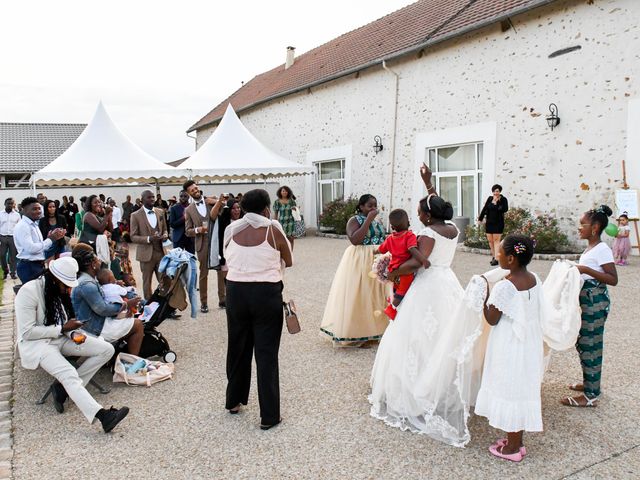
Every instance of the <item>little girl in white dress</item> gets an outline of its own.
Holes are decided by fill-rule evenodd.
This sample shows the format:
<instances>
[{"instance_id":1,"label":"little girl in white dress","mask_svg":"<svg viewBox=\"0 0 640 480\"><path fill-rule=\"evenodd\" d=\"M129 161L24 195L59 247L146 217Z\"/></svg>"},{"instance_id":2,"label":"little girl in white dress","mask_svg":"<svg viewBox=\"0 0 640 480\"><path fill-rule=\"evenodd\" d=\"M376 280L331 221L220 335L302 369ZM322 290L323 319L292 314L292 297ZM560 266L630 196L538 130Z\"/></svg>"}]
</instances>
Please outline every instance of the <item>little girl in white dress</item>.
<instances>
[{"instance_id":1,"label":"little girl in white dress","mask_svg":"<svg viewBox=\"0 0 640 480\"><path fill-rule=\"evenodd\" d=\"M538 432L543 430L541 411L541 384L544 370L543 357L543 337L540 314L540 305L542 301L542 284L537 276L527 271L526 267L532 259L534 246L530 238L520 235L509 235L502 242L496 257L501 268L510 270L510 274L495 285L484 305L484 315L488 323L493 326L488 340L481 384L475 406L475 414L488 418L490 425L507 432L507 438L497 440L489 449L494 456L519 463L527 453L523 443L523 431Z\"/></svg>"}]
</instances>

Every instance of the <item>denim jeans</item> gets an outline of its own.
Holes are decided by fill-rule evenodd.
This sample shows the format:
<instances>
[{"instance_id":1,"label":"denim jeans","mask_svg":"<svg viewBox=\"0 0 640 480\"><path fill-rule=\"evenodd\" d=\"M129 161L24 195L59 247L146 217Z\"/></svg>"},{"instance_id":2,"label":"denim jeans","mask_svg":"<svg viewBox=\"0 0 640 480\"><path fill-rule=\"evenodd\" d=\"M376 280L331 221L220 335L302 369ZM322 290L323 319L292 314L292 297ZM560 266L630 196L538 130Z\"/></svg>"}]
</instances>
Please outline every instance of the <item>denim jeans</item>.
<instances>
[{"instance_id":1,"label":"denim jeans","mask_svg":"<svg viewBox=\"0 0 640 480\"><path fill-rule=\"evenodd\" d=\"M30 261L26 260L18 259L17 274L23 285L24 284L40 276L44 273L44 261Z\"/></svg>"}]
</instances>

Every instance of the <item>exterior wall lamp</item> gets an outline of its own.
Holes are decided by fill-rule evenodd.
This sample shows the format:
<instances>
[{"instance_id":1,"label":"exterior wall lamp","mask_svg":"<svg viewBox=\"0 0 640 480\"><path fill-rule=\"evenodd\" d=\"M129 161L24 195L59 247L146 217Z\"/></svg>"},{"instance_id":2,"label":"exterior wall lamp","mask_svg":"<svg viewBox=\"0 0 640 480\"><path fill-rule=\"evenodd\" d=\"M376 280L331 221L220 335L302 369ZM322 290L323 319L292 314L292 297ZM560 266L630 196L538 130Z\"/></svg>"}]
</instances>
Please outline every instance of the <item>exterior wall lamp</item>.
<instances>
[{"instance_id":1,"label":"exterior wall lamp","mask_svg":"<svg viewBox=\"0 0 640 480\"><path fill-rule=\"evenodd\" d=\"M381 137L376 135L374 138L374 141L375 143L373 147L373 148L376 154L383 150L383 145L381 142Z\"/></svg>"},{"instance_id":2,"label":"exterior wall lamp","mask_svg":"<svg viewBox=\"0 0 640 480\"><path fill-rule=\"evenodd\" d=\"M558 115L558 107L553 103L552 102L549 106L550 116L549 114L546 118L547 122L552 131L556 127L560 124L560 118Z\"/></svg>"}]
</instances>

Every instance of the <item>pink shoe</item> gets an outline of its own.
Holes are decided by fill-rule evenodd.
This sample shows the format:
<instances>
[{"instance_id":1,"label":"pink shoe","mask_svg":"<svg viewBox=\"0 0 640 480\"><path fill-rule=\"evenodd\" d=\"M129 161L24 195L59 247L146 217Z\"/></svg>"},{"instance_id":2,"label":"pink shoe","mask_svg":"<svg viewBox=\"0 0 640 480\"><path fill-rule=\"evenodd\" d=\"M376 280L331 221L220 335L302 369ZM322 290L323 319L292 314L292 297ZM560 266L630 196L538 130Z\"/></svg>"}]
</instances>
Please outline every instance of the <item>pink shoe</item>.
<instances>
[{"instance_id":1,"label":"pink shoe","mask_svg":"<svg viewBox=\"0 0 640 480\"><path fill-rule=\"evenodd\" d=\"M504 438L496 440L492 446L501 447L502 447L508 443L507 438ZM523 445L520 449L520 452L524 458L527 454L526 446Z\"/></svg>"},{"instance_id":2,"label":"pink shoe","mask_svg":"<svg viewBox=\"0 0 640 480\"><path fill-rule=\"evenodd\" d=\"M522 461L524 456L522 452L522 447L519 452L511 454L504 454L500 451L504 448L496 445L489 446L490 453L495 456L503 459L518 463Z\"/></svg>"}]
</instances>

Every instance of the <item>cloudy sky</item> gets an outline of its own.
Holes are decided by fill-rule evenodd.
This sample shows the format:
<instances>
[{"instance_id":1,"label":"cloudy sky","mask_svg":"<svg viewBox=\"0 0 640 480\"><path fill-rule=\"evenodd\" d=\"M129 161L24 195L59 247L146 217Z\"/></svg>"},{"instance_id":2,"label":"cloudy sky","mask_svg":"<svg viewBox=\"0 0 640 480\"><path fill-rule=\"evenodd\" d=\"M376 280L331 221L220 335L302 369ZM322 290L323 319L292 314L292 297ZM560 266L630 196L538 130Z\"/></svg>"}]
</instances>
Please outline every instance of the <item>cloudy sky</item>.
<instances>
[{"instance_id":1,"label":"cloudy sky","mask_svg":"<svg viewBox=\"0 0 640 480\"><path fill-rule=\"evenodd\" d=\"M0 122L39 122L84 123L89 122L98 101L102 99L111 117L130 138L151 154L166 162L189 155L194 150L194 141L186 136L186 129L252 77L283 63L287 45L295 46L297 55L413 2L409 0L324 0L320 2L295 0L239 0L226 2L198 0L112 0L105 2L86 0L0 1Z\"/></svg>"}]
</instances>

